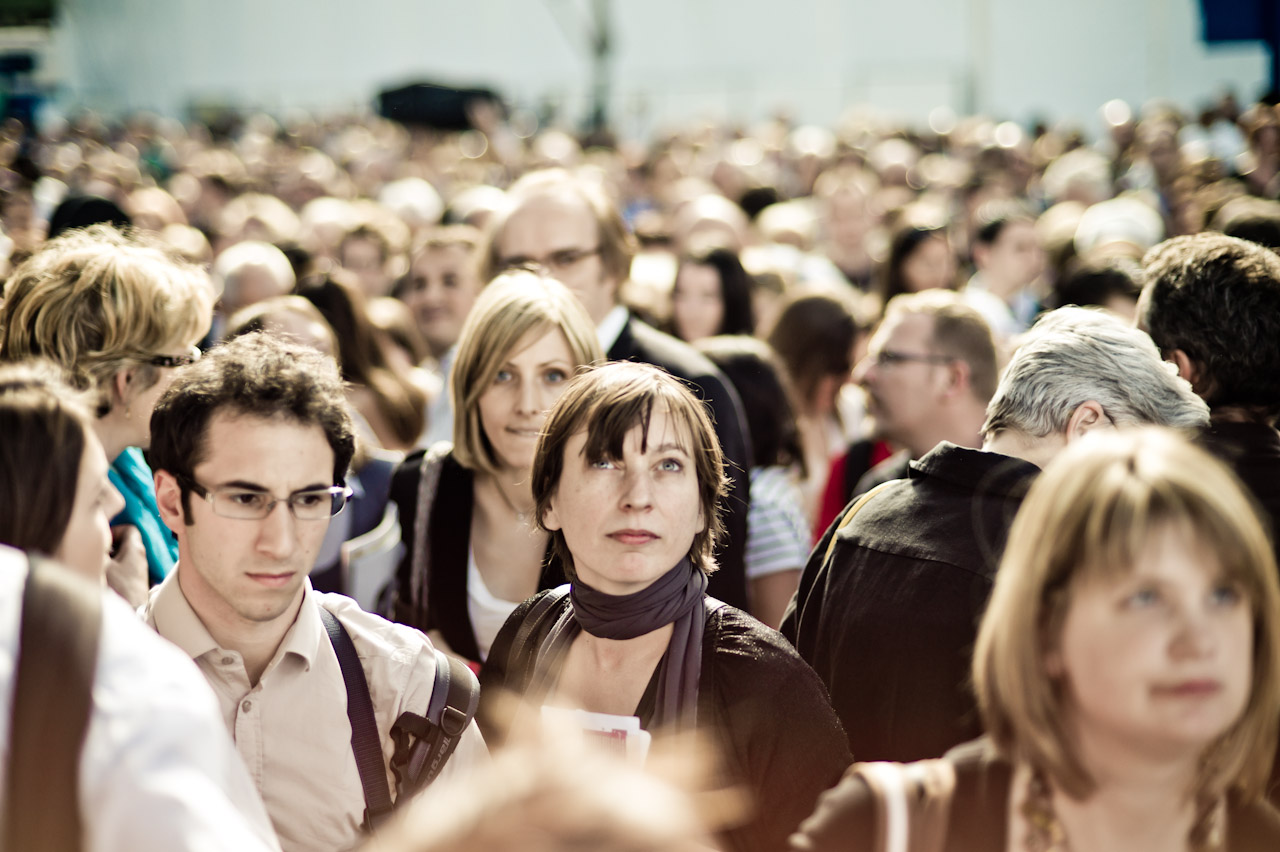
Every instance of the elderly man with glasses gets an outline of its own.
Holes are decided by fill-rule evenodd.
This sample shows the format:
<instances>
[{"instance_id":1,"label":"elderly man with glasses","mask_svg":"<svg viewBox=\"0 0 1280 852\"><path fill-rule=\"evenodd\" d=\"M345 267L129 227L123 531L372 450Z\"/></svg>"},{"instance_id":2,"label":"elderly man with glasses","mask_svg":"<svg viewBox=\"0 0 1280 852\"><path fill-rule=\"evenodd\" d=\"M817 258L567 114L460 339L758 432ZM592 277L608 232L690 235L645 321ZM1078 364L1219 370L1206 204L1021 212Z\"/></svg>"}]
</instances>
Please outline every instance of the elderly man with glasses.
<instances>
[{"instance_id":1,"label":"elderly man with glasses","mask_svg":"<svg viewBox=\"0 0 1280 852\"><path fill-rule=\"evenodd\" d=\"M351 638L363 672L382 744L382 773L391 778L386 759L395 751L390 734L404 712L425 716L432 696L437 657L424 635L362 611L352 599L313 591L308 578L331 517L342 511L351 492L344 482L354 449L354 435L336 363L311 349L255 333L213 349L205 358L182 369L158 404L152 421L152 448L159 514L178 540L178 567L152 594L142 613L150 624L194 659L221 702L223 716L263 798L284 850L336 850L354 847L366 818L365 773L361 773L353 747L353 717L349 718L347 678L336 651L335 624ZM472 723L445 771L482 758L486 750Z\"/></svg>"}]
</instances>

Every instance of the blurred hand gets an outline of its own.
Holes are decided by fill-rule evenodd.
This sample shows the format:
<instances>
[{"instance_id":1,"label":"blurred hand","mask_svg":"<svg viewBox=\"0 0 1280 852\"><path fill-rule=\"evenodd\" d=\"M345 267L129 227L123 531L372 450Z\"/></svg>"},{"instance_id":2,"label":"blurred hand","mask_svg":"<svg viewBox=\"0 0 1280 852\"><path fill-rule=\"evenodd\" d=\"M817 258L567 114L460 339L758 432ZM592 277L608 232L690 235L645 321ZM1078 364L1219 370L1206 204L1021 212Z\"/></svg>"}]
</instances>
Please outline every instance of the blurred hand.
<instances>
[{"instance_id":1,"label":"blurred hand","mask_svg":"<svg viewBox=\"0 0 1280 852\"><path fill-rule=\"evenodd\" d=\"M137 528L131 525L113 526L113 544L112 555L107 567L106 578L108 586L123 598L131 607L138 608L146 602L149 589L148 567L144 543Z\"/></svg>"}]
</instances>

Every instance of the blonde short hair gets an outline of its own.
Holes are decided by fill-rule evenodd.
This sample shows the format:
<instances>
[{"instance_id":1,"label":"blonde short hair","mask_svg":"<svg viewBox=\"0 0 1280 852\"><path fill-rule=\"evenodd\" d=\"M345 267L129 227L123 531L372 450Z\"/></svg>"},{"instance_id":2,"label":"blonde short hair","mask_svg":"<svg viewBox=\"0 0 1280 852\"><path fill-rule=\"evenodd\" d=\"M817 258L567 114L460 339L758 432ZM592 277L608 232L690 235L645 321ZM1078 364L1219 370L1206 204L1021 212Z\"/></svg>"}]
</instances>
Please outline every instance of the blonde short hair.
<instances>
[{"instance_id":1,"label":"blonde short hair","mask_svg":"<svg viewBox=\"0 0 1280 852\"><path fill-rule=\"evenodd\" d=\"M454 458L465 468L490 474L496 472L499 463L480 422L479 401L517 345L530 333L544 334L557 329L563 333L576 366L588 365L604 359L594 324L574 295L560 283L523 270L501 274L481 292L461 331L457 353L450 373L450 390L454 412Z\"/></svg>"},{"instance_id":2,"label":"blonde short hair","mask_svg":"<svg viewBox=\"0 0 1280 852\"><path fill-rule=\"evenodd\" d=\"M199 341L211 324L213 293L206 271L178 257L158 243L134 234L125 235L109 225L97 225L54 238L15 270L6 284L0 316L0 360L20 360L35 356L48 358L64 369L74 387L96 393L99 417L110 410L109 385L114 374L131 365L144 365L154 356L176 353ZM148 367L140 376L146 386L154 382L156 374Z\"/></svg>"},{"instance_id":3,"label":"blonde short hair","mask_svg":"<svg viewBox=\"0 0 1280 852\"><path fill-rule=\"evenodd\" d=\"M1036 481L1013 525L990 602L980 627L973 663L973 679L986 730L1003 753L1025 759L1046 773L1067 793L1081 799L1094 790L1095 780L1074 749L1064 715L1061 691L1046 670L1045 656L1058 641L1075 586L1082 578L1129 571L1156 531L1170 527L1188 532L1215 554L1226 577L1240 585L1253 611L1254 639L1251 693L1242 716L1205 751L1195 793L1217 796L1232 788L1248 801L1263 793L1275 752L1280 702L1280 596L1273 550L1253 504L1234 475L1221 463L1173 432L1151 426L1096 437L1065 449Z\"/></svg>"}]
</instances>

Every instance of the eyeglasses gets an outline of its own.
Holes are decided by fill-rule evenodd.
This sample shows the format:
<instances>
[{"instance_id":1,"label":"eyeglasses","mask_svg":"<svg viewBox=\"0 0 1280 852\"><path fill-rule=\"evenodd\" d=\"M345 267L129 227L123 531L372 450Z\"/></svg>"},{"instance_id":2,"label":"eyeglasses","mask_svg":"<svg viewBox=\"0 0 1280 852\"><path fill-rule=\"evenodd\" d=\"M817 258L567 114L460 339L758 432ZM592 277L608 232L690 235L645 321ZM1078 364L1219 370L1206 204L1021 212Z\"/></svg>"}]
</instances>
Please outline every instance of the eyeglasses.
<instances>
[{"instance_id":1,"label":"eyeglasses","mask_svg":"<svg viewBox=\"0 0 1280 852\"><path fill-rule=\"evenodd\" d=\"M264 519L270 515L277 503L285 502L296 520L303 521L325 520L340 513L353 493L351 487L337 486L299 491L285 498L275 498L267 492L237 487L205 488L186 476L179 479L194 493L209 502L214 513L230 519L259 520Z\"/></svg>"},{"instance_id":2,"label":"eyeglasses","mask_svg":"<svg viewBox=\"0 0 1280 852\"><path fill-rule=\"evenodd\" d=\"M867 355L867 361L878 367L890 367L901 364L915 362L940 365L950 363L956 360L954 357L940 354L924 353L908 353L889 350L882 350L877 353Z\"/></svg>"},{"instance_id":3,"label":"eyeglasses","mask_svg":"<svg viewBox=\"0 0 1280 852\"><path fill-rule=\"evenodd\" d=\"M588 257L600 254L601 248L598 246L590 249L579 249L573 248L560 250L552 253L543 258L535 258L520 256L503 259L503 270L524 269L539 272L544 270L556 274L567 271Z\"/></svg>"},{"instance_id":4,"label":"eyeglasses","mask_svg":"<svg viewBox=\"0 0 1280 852\"><path fill-rule=\"evenodd\" d=\"M146 358L143 362L153 366L165 368L174 368L189 365L199 360L203 354L197 346L192 346L187 354L177 356L159 355Z\"/></svg>"}]
</instances>

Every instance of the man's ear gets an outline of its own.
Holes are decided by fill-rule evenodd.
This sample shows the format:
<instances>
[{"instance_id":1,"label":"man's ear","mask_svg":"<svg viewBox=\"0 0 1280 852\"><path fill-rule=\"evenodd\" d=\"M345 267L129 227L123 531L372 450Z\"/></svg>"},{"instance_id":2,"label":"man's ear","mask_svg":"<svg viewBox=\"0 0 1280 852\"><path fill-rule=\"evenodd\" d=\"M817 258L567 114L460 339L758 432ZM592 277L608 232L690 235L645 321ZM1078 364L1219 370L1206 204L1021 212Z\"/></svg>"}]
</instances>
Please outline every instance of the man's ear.
<instances>
[{"instance_id":1,"label":"man's ear","mask_svg":"<svg viewBox=\"0 0 1280 852\"><path fill-rule=\"evenodd\" d=\"M1199 363L1191 359L1184 350L1176 349L1170 353L1169 359L1177 368L1179 376L1189 382L1194 390L1198 395L1203 396L1205 391L1203 371Z\"/></svg>"},{"instance_id":2,"label":"man's ear","mask_svg":"<svg viewBox=\"0 0 1280 852\"><path fill-rule=\"evenodd\" d=\"M175 477L166 470L157 470L154 474L157 507L162 521L176 535L185 525L185 515L182 502L181 489Z\"/></svg>"},{"instance_id":3,"label":"man's ear","mask_svg":"<svg viewBox=\"0 0 1280 852\"><path fill-rule=\"evenodd\" d=\"M1069 443L1082 437L1090 431L1097 428L1114 425L1112 421L1106 414L1101 404L1093 400L1088 400L1077 407L1069 419L1066 430L1066 441Z\"/></svg>"},{"instance_id":4,"label":"man's ear","mask_svg":"<svg viewBox=\"0 0 1280 852\"><path fill-rule=\"evenodd\" d=\"M953 396L969 394L971 390L971 368L968 362L961 359L954 359L946 365L948 382L947 395Z\"/></svg>"}]
</instances>

